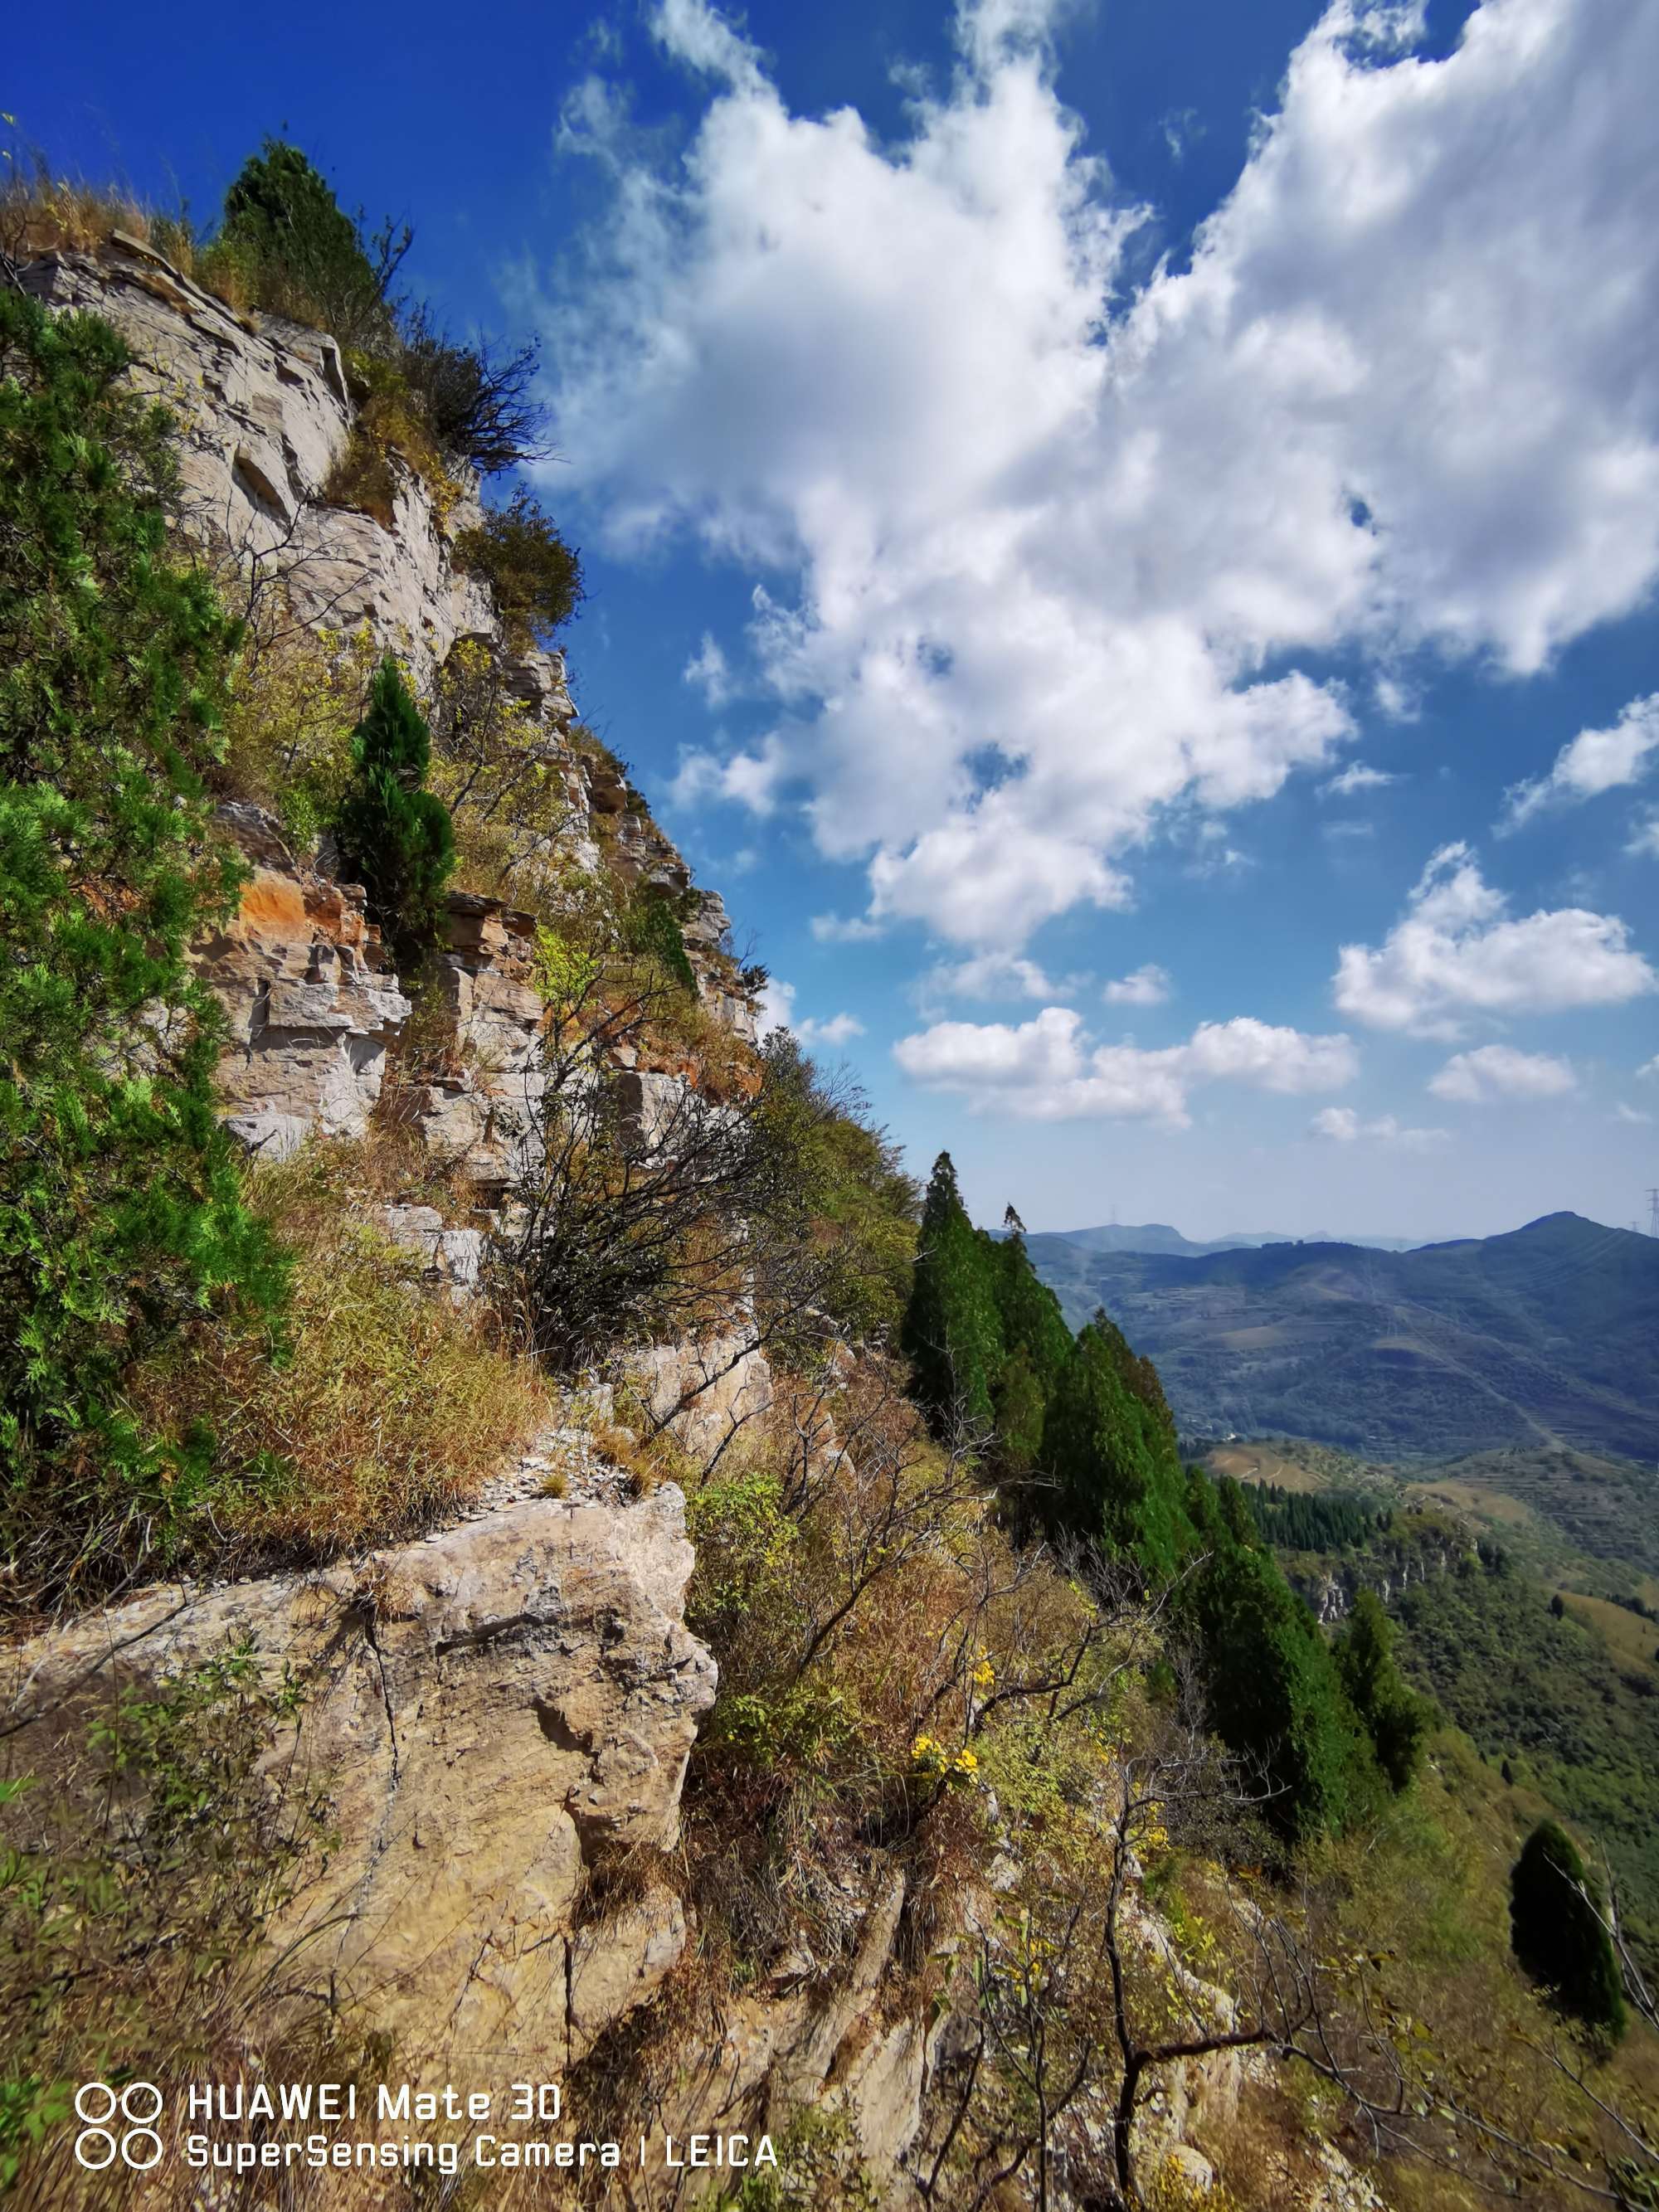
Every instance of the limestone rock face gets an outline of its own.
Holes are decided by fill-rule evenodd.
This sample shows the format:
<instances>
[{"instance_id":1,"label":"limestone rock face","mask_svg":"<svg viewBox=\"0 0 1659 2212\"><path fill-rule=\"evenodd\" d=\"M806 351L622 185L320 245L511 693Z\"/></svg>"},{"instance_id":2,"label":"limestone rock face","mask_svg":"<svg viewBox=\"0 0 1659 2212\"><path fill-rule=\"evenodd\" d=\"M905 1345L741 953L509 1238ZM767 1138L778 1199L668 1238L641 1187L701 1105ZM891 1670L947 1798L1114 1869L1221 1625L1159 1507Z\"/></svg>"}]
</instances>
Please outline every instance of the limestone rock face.
<instances>
[{"instance_id":1,"label":"limestone rock face","mask_svg":"<svg viewBox=\"0 0 1659 2212\"><path fill-rule=\"evenodd\" d=\"M749 1336L736 1331L696 1344L690 1340L653 1346L629 1354L623 1365L629 1377L641 1391L654 1422L667 1424L675 1439L695 1457L707 1462L736 1431L771 1407L775 1383L769 1359Z\"/></svg>"},{"instance_id":2,"label":"limestone rock face","mask_svg":"<svg viewBox=\"0 0 1659 2212\"><path fill-rule=\"evenodd\" d=\"M352 1567L222 1587L179 1604L177 1590L160 1590L15 1650L0 1660L7 1707L40 1717L11 1740L14 1756L35 1770L84 1742L86 1726L125 1686L155 1680L251 1638L274 1674L289 1666L306 1688L295 1729L274 1747L269 1765L296 1798L324 1791L338 1844L270 1938L365 2010L366 2024L389 2031L409 2064L441 2063L456 2080L544 2058L550 2069L574 2063L603 2031L648 1996L681 1954L687 1929L678 1898L656 1885L594 1930L578 1928L586 1867L599 1844L673 1845L684 1762L716 1688L714 1660L683 1625L682 1600L692 1563L679 1492L669 1485L625 1507L532 1497Z\"/></svg>"},{"instance_id":3,"label":"limestone rock face","mask_svg":"<svg viewBox=\"0 0 1659 2212\"><path fill-rule=\"evenodd\" d=\"M379 932L366 921L362 887L337 883L295 859L271 817L252 807L232 805L220 813L253 869L234 920L194 946L193 962L228 1017L229 1038L216 1079L227 1121L250 1147L280 1159L295 1152L308 1133L361 1136L380 1091L387 1048L410 1011L395 977L382 968Z\"/></svg>"},{"instance_id":4,"label":"limestone rock face","mask_svg":"<svg viewBox=\"0 0 1659 2212\"><path fill-rule=\"evenodd\" d=\"M424 482L400 467L390 530L368 514L326 504L322 496L333 466L348 447L355 414L336 340L272 315L235 313L141 241L118 233L94 254L57 250L27 264L25 286L52 309L89 309L113 323L135 354L140 384L173 406L180 419L185 525L194 536L244 562L258 555L268 578L280 580L300 621L348 632L367 621L382 643L405 653L422 684L460 634L498 631L485 587L451 562L453 533L478 518L472 500L441 519Z\"/></svg>"}]
</instances>

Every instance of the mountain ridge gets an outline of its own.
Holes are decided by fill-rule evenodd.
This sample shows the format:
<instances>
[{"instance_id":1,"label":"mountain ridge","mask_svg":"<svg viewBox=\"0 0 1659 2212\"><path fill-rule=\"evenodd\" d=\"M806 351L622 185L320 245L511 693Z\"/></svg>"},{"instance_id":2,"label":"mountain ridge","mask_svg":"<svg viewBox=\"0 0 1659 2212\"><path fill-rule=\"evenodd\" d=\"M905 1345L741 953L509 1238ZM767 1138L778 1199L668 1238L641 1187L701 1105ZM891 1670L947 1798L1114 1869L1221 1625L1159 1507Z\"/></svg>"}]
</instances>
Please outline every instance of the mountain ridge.
<instances>
[{"instance_id":1,"label":"mountain ridge","mask_svg":"<svg viewBox=\"0 0 1659 2212\"><path fill-rule=\"evenodd\" d=\"M1222 1251L1297 1243L1346 1243L1367 1249L1397 1250L1414 1249L1413 1240L1381 1237L1335 1238L1324 1231L1299 1240L1279 1231L1231 1232L1214 1240L1191 1239L1169 1224L1121 1224L1115 1223L1073 1230L1033 1233L1060 1238L1083 1250L1159 1253L1182 1256L1206 1255Z\"/></svg>"},{"instance_id":2,"label":"mountain ridge","mask_svg":"<svg viewBox=\"0 0 1659 2212\"><path fill-rule=\"evenodd\" d=\"M1659 1241L1559 1211L1492 1237L1455 1239L1395 1252L1342 1242L1286 1243L1188 1254L1090 1251L1053 1232L1029 1237L1031 1261L1074 1326L1101 1304L1158 1366L1178 1421L1191 1433L1293 1433L1383 1457L1418 1457L1529 1441L1613 1451L1651 1465L1659 1454Z\"/></svg>"}]
</instances>

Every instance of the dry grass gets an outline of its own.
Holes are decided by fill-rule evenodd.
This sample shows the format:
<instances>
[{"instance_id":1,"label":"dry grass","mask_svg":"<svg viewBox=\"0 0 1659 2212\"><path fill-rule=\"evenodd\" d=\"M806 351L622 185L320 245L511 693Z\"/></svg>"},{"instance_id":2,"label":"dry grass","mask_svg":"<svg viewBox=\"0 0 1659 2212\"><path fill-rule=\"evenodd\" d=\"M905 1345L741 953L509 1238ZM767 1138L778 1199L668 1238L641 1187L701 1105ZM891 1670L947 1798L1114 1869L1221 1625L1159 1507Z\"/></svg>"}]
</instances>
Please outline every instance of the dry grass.
<instances>
[{"instance_id":1,"label":"dry grass","mask_svg":"<svg viewBox=\"0 0 1659 2212\"><path fill-rule=\"evenodd\" d=\"M1623 1668L1635 1668L1650 1676L1659 1671L1659 1621L1644 1617L1610 1601L1562 1586L1559 1591L1569 1613L1598 1635L1618 1665Z\"/></svg>"},{"instance_id":2,"label":"dry grass","mask_svg":"<svg viewBox=\"0 0 1659 2212\"><path fill-rule=\"evenodd\" d=\"M250 271L231 248L198 238L186 212L160 210L118 183L95 184L54 172L43 155L14 148L0 189L0 248L18 263L54 252L97 252L117 231L149 246L178 271L222 301L236 315L244 316L257 304Z\"/></svg>"},{"instance_id":3,"label":"dry grass","mask_svg":"<svg viewBox=\"0 0 1659 2212\"><path fill-rule=\"evenodd\" d=\"M248 1553L321 1557L409 1534L461 1502L548 1418L550 1401L541 1376L501 1346L487 1313L458 1310L443 1292L426 1293L415 1279L413 1261L361 1216L386 1163L372 1151L310 1147L292 1163L260 1171L254 1197L295 1258L285 1352L262 1334L203 1328L135 1378L133 1395L147 1418L167 1432L206 1419L228 1462L253 1473L214 1509L221 1535Z\"/></svg>"}]
</instances>

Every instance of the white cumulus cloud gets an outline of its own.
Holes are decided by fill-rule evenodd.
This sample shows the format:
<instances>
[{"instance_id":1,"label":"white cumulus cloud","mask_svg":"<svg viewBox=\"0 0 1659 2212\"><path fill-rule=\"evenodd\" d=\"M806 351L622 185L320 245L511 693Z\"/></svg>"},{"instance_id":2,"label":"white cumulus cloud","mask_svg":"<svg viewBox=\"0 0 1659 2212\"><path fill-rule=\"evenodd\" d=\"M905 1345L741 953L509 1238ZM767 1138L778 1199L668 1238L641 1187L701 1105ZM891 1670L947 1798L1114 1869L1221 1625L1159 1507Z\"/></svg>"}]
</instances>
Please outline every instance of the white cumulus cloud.
<instances>
[{"instance_id":1,"label":"white cumulus cloud","mask_svg":"<svg viewBox=\"0 0 1659 2212\"><path fill-rule=\"evenodd\" d=\"M752 46L704 0L664 0L652 21L665 47L699 75L707 103L684 156L606 141L615 211L590 263L546 315L562 448L614 552L683 537L761 580L749 643L777 710L766 741L703 774L698 793L761 807L800 803L823 854L868 866L871 914L1003 951L1068 907L1125 902L1125 857L1183 808L1219 814L1271 798L1296 771L1322 769L1353 729L1345 693L1294 660L1352 647L1388 672L1424 645L1528 672L1587 629L1639 604L1659 568L1659 356L1650 342L1659 252L1659 135L1650 128L1659 9L1565 0L1483 0L1443 59L1412 51L1421 11L1335 0L1301 43L1233 192L1202 228L1188 266L1166 263L1126 299L1126 243L1138 222L1057 94L1046 0L960 0L956 71L879 138L854 109L793 112Z\"/></svg>"},{"instance_id":2,"label":"white cumulus cloud","mask_svg":"<svg viewBox=\"0 0 1659 2212\"><path fill-rule=\"evenodd\" d=\"M866 1033L863 1023L849 1012L843 1012L823 1019L806 1018L796 1024L796 1033L804 1043L837 1048Z\"/></svg>"},{"instance_id":3,"label":"white cumulus cloud","mask_svg":"<svg viewBox=\"0 0 1659 2212\"><path fill-rule=\"evenodd\" d=\"M965 1096L974 1109L1029 1119L1146 1118L1185 1127L1189 1090L1211 1082L1231 1081L1272 1092L1294 1096L1341 1088L1358 1073L1357 1055L1345 1035L1312 1036L1249 1018L1200 1024L1185 1043L1161 1048L1091 1042L1076 1011L1051 1006L1023 1024L941 1022L897 1042L893 1051L902 1069L920 1083Z\"/></svg>"},{"instance_id":4,"label":"white cumulus cloud","mask_svg":"<svg viewBox=\"0 0 1659 2212\"><path fill-rule=\"evenodd\" d=\"M1545 1054L1530 1054L1498 1043L1455 1054L1431 1080L1427 1089L1440 1098L1471 1103L1486 1103L1501 1098L1545 1098L1562 1096L1577 1089L1577 1077L1569 1060Z\"/></svg>"},{"instance_id":5,"label":"white cumulus cloud","mask_svg":"<svg viewBox=\"0 0 1659 2212\"><path fill-rule=\"evenodd\" d=\"M1561 750L1547 776L1513 786L1506 794L1505 828L1516 828L1553 804L1581 801L1641 781L1659 746L1659 692L1630 701L1613 727L1583 730Z\"/></svg>"},{"instance_id":6,"label":"white cumulus cloud","mask_svg":"<svg viewBox=\"0 0 1659 2212\"><path fill-rule=\"evenodd\" d=\"M1406 913L1378 948L1349 945L1340 949L1333 993L1340 1011L1372 1026L1432 1036L1455 1036L1465 1014L1516 1015L1619 1003L1659 988L1659 978L1642 955L1630 947L1628 927L1618 918L1571 907L1511 920L1504 895L1486 884L1469 846L1459 842L1436 851L1407 899Z\"/></svg>"},{"instance_id":7,"label":"white cumulus cloud","mask_svg":"<svg viewBox=\"0 0 1659 2212\"><path fill-rule=\"evenodd\" d=\"M800 1018L793 1012L798 994L796 987L772 975L763 988L757 1010L757 1030L762 1041L781 1028L792 1030L803 1044L839 1048L864 1033L864 1024L849 1012L841 1012L825 1018Z\"/></svg>"},{"instance_id":8,"label":"white cumulus cloud","mask_svg":"<svg viewBox=\"0 0 1659 2212\"><path fill-rule=\"evenodd\" d=\"M1039 964L1027 957L993 951L974 955L962 961L937 963L923 979L920 996L925 1002L943 997L989 1000L1052 998L1057 987Z\"/></svg>"},{"instance_id":9,"label":"white cumulus cloud","mask_svg":"<svg viewBox=\"0 0 1659 2212\"><path fill-rule=\"evenodd\" d=\"M1166 971L1156 963L1147 963L1127 975L1109 981L1104 987L1103 997L1109 1005L1155 1006L1165 1002L1171 994L1171 981Z\"/></svg>"},{"instance_id":10,"label":"white cumulus cloud","mask_svg":"<svg viewBox=\"0 0 1659 2212\"><path fill-rule=\"evenodd\" d=\"M1367 1139L1409 1150L1425 1150L1449 1140L1449 1133L1439 1128L1402 1126L1395 1116L1387 1115L1365 1121L1354 1109L1328 1106L1314 1115L1309 1127L1312 1135L1344 1145Z\"/></svg>"}]
</instances>

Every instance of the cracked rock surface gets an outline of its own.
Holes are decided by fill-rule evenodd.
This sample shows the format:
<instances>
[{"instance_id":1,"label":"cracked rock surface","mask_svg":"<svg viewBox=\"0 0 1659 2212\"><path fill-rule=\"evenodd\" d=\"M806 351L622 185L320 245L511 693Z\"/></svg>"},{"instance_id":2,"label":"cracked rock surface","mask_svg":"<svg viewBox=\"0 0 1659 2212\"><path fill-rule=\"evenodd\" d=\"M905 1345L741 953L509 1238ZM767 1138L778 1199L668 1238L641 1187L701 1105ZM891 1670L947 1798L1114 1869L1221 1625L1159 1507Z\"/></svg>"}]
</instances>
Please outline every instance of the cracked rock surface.
<instances>
[{"instance_id":1,"label":"cracked rock surface","mask_svg":"<svg viewBox=\"0 0 1659 2212\"><path fill-rule=\"evenodd\" d=\"M292 1946L296 1982L334 1988L369 2027L389 2031L406 2059L486 2073L532 2050L566 2067L653 1990L679 1957L687 1929L678 1899L652 1887L602 1932L577 1930L585 1874L597 1848L611 1844L671 1847L678 1836L680 1788L696 1727L714 1699L716 1666L684 1625L681 1607L692 1564L679 1492L667 1484L637 1501L538 1495L548 1477L542 1452L474 1518L349 1565L190 1592L169 1585L15 1649L2 1657L4 1710L39 1717L9 1741L14 1765L40 1772L83 1746L87 1725L126 1687L180 1671L250 1638L276 1677L286 1664L305 1685L303 1706L266 1761L273 1788L326 1797L336 1845L271 1933L275 1947Z\"/></svg>"}]
</instances>

